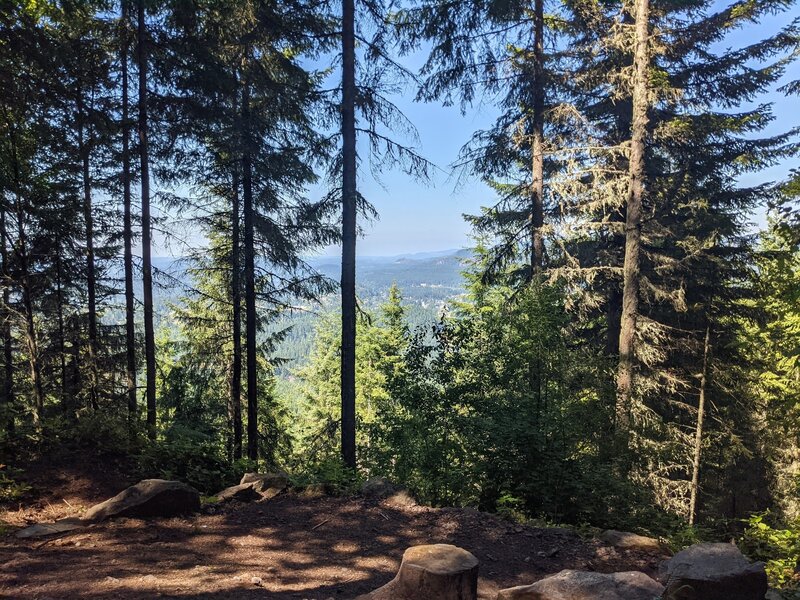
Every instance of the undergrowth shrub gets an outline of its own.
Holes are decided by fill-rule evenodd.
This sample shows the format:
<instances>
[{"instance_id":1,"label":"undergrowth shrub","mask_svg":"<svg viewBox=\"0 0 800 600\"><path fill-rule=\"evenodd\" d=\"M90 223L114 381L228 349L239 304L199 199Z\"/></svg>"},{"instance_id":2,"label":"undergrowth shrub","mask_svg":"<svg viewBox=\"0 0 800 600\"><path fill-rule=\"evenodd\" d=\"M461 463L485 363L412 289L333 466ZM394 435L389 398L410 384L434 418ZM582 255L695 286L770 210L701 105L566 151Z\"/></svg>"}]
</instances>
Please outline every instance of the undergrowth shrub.
<instances>
[{"instance_id":1,"label":"undergrowth shrub","mask_svg":"<svg viewBox=\"0 0 800 600\"><path fill-rule=\"evenodd\" d=\"M179 480L189 484L206 494L213 494L228 486L238 483L238 477L242 473L227 460L221 447L212 439L198 432L183 429L178 430L172 429L167 437L153 442L143 448L139 457L139 467L143 476Z\"/></svg>"},{"instance_id":2,"label":"undergrowth shrub","mask_svg":"<svg viewBox=\"0 0 800 600\"><path fill-rule=\"evenodd\" d=\"M87 410L79 413L76 419L69 419L64 416L55 417L47 422L47 428L52 431L54 435L48 439L58 439L70 445L78 447L92 447L104 452L127 454L136 454L145 439L142 431L128 422L127 413L121 414L115 411L97 411Z\"/></svg>"},{"instance_id":3,"label":"undergrowth shrub","mask_svg":"<svg viewBox=\"0 0 800 600\"><path fill-rule=\"evenodd\" d=\"M294 486L301 487L312 484L325 484L333 494L345 495L357 492L364 480L359 473L345 466L340 457L330 456L317 461L305 463L302 469L295 471L291 476L291 481Z\"/></svg>"},{"instance_id":4,"label":"undergrowth shrub","mask_svg":"<svg viewBox=\"0 0 800 600\"><path fill-rule=\"evenodd\" d=\"M747 522L747 526L740 540L740 548L753 559L765 562L768 577L771 586L795 591L800 598L800 575L796 572L800 558L800 519L796 519L784 524L772 521L770 512L753 515Z\"/></svg>"},{"instance_id":5,"label":"undergrowth shrub","mask_svg":"<svg viewBox=\"0 0 800 600\"><path fill-rule=\"evenodd\" d=\"M27 492L31 490L32 487L23 482L17 481L17 479L21 473L19 470L0 464L0 503L17 501Z\"/></svg>"}]
</instances>

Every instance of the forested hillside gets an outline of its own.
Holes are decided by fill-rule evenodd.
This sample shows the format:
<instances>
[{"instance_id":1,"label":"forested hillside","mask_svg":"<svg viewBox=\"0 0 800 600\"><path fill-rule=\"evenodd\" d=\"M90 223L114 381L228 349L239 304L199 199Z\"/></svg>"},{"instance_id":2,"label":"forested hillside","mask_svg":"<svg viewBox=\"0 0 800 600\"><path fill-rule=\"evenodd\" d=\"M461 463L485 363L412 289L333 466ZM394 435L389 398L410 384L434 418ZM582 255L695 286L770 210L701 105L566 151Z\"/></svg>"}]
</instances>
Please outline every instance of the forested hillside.
<instances>
[{"instance_id":1,"label":"forested hillside","mask_svg":"<svg viewBox=\"0 0 800 600\"><path fill-rule=\"evenodd\" d=\"M431 0L318 2L310 0L7 0L0 5L0 501L10 506L27 498L26 468L52 456L119 457L132 475L182 480L209 496L248 472L285 471L294 482L315 482L347 494L369 477L386 477L429 506L474 507L509 519L617 529L662 536L678 547L700 539L735 541L753 557L766 560L772 585L791 589L800 579L800 193L798 99L800 92L800 8L794 0ZM481 211L463 216L472 231L470 249L369 258L357 251L381 211L366 183L390 175L421 188L446 178L448 196L478 184L488 191ZM422 107L458 107L467 125L489 110L488 127L464 133L463 149L440 164L427 155L416 123L399 109L413 100ZM423 210L407 216L406 225L433 219ZM156 258L167 247L181 259Z\"/></svg>"}]
</instances>

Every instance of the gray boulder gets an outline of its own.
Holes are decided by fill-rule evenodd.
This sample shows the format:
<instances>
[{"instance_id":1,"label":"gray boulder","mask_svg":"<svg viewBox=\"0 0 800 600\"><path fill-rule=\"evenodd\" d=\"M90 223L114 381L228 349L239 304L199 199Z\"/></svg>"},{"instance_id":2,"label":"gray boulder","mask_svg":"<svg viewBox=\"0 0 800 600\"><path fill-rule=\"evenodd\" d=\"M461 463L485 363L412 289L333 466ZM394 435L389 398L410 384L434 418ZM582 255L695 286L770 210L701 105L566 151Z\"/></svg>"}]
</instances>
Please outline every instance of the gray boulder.
<instances>
[{"instance_id":1,"label":"gray boulder","mask_svg":"<svg viewBox=\"0 0 800 600\"><path fill-rule=\"evenodd\" d=\"M658 600L663 592L664 587L643 573L634 571L608 574L583 571L565 570L557 574L527 586L522 586L501 590L497 596L497 600Z\"/></svg>"},{"instance_id":2,"label":"gray boulder","mask_svg":"<svg viewBox=\"0 0 800 600\"><path fill-rule=\"evenodd\" d=\"M109 518L120 517L168 517L195 512L200 509L200 496L197 490L181 482L156 479L148 479L126 489L112 498L90 508L82 518L87 521L101 521Z\"/></svg>"},{"instance_id":3,"label":"gray boulder","mask_svg":"<svg viewBox=\"0 0 800 600\"><path fill-rule=\"evenodd\" d=\"M287 488L289 484L289 479L287 474L280 472L275 473L267 473L263 474L257 473L245 473L240 481L240 485L251 484L253 488L256 492L263 493L269 490L283 490Z\"/></svg>"},{"instance_id":4,"label":"gray boulder","mask_svg":"<svg viewBox=\"0 0 800 600\"><path fill-rule=\"evenodd\" d=\"M766 572L763 563L751 563L733 544L719 543L705 543L692 546L678 553L665 563L663 577L666 587L664 598L686 600L763 600L768 589Z\"/></svg>"},{"instance_id":5,"label":"gray boulder","mask_svg":"<svg viewBox=\"0 0 800 600\"><path fill-rule=\"evenodd\" d=\"M399 490L398 488L388 480L383 477L376 476L369 479L362 484L361 489L361 494L367 498L376 499L381 499L389 497Z\"/></svg>"},{"instance_id":6,"label":"gray boulder","mask_svg":"<svg viewBox=\"0 0 800 600\"><path fill-rule=\"evenodd\" d=\"M254 489L254 483L251 482L229 487L223 490L215 495L220 502L235 500L242 502L249 502L260 499L261 495Z\"/></svg>"}]
</instances>

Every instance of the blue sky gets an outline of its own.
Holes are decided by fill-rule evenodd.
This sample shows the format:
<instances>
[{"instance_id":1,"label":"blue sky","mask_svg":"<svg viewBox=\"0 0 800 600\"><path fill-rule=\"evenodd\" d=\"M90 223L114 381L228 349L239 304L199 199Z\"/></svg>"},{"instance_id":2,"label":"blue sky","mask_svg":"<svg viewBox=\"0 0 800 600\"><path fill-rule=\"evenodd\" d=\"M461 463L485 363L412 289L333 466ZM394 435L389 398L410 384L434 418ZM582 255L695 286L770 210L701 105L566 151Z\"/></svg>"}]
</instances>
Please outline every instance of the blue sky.
<instances>
[{"instance_id":1,"label":"blue sky","mask_svg":"<svg viewBox=\"0 0 800 600\"><path fill-rule=\"evenodd\" d=\"M456 182L445 173L438 173L430 184L419 183L398 172L386 173L378 183L369 174L367 169L363 169L359 183L361 192L377 207L381 218L367 227L366 235L358 241L359 255L388 255L466 247L470 245L469 228L462 218L463 213L474 213L492 201L492 192L478 180L463 181L456 188ZM417 147L421 154L444 170L457 158L458 152L474 131L490 126L496 114L489 104L472 109L462 116L458 107L446 107L436 104L420 104L412 101L414 93L410 91L393 99L416 126L420 137ZM796 4L791 11L767 18L759 25L735 32L722 46L736 47L756 41L768 35L795 18L800 18L800 8ZM774 91L761 100L774 103L775 120L765 133L772 135L800 125L800 98L788 98ZM780 180L794 167L800 166L800 160L795 159L757 174L742 179L743 184ZM794 63L787 72L783 82L800 78L800 64ZM335 255L340 251L336 246L323 250L324 255ZM755 215L756 224L764 223L764 215Z\"/></svg>"},{"instance_id":2,"label":"blue sky","mask_svg":"<svg viewBox=\"0 0 800 600\"><path fill-rule=\"evenodd\" d=\"M475 131L491 126L497 114L490 99L462 114L459 107L444 107L437 103L417 103L413 101L416 90L410 88L391 98L416 127L420 136L415 149L440 168L430 183L419 183L399 171L387 172L377 182L370 174L368 165L364 164L359 176L359 189L378 209L381 218L365 226L366 235L358 240L357 252L363 256L381 256L470 247L469 228L461 215L478 213L481 206L493 204L493 193L478 179L461 179L457 187L456 178L449 175L450 165L456 160L460 149ZM790 11L769 17L760 24L735 32L720 47L740 47L764 38L800 16L800 5L794 5ZM800 97L788 98L774 90L758 101L773 103L776 118L764 133L774 135L800 125ZM792 167L800 167L800 159L792 159L762 172L746 176L741 182L746 185L783 179ZM158 255L184 255L187 249L179 243L163 244L163 237L156 232L154 253ZM780 85L800 78L800 62L795 62L789 68ZM419 67L424 57L420 54L402 60L411 68ZM195 231L184 232L190 245L202 244ZM341 250L336 246L322 249L321 256L337 256ZM754 226L761 226L766 222L764 213L754 216ZM321 188L310 191L317 197L325 191ZM728 3L720 2L714 8L719 9Z\"/></svg>"},{"instance_id":3,"label":"blue sky","mask_svg":"<svg viewBox=\"0 0 800 600\"><path fill-rule=\"evenodd\" d=\"M366 168L362 169L359 184L361 193L374 204L380 214L379 219L366 226L366 234L358 243L358 253L364 255L390 255L413 252L460 248L469 245L468 228L461 215L477 212L481 206L491 202L492 193L482 182L472 179L458 183L450 173L450 165L457 157L460 149L476 130L490 126L495 117L491 108L476 109L463 116L457 107L444 107L433 104L419 104L400 98L396 102L418 129L420 139L416 145L419 152L438 167L429 183L418 182L397 170L383 174L377 182ZM324 254L335 254L339 248L328 248Z\"/></svg>"}]
</instances>

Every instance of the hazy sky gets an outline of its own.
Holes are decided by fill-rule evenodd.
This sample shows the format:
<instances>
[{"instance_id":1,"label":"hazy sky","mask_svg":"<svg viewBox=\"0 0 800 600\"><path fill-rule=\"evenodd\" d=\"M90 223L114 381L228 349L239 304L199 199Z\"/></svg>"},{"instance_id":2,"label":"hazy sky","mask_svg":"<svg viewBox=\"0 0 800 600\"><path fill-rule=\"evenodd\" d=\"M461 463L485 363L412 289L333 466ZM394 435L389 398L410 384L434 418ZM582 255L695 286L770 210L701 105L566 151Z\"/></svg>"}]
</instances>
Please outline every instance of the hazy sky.
<instances>
[{"instance_id":1,"label":"hazy sky","mask_svg":"<svg viewBox=\"0 0 800 600\"><path fill-rule=\"evenodd\" d=\"M393 100L418 129L419 139L416 150L441 169L429 184L420 183L399 172L386 172L378 183L370 174L368 168L361 168L359 190L378 208L380 219L366 227L366 235L358 241L359 255L388 255L466 247L470 245L469 228L462 218L463 213L475 214L482 206L492 204L492 192L478 180L465 180L456 186L455 178L449 176L450 166L457 158L459 150L475 130L489 128L497 113L488 101L462 115L459 107L444 107L438 104L421 104L413 101L415 90L409 89L406 93L395 96ZM774 91L761 100L774 103L775 120L765 133L771 135L800 126L800 98L787 98ZM800 8L796 4L791 11L766 19L761 25L736 32L721 46L738 47L759 40L796 18L800 18ZM759 174L750 176L742 181L746 184L781 180L791 168L800 166L800 160L794 159ZM782 83L800 78L800 63L791 65ZM337 255L340 251L337 246L322 250L322 255ZM756 215L756 221L763 225L764 215ZM420 64L420 57L414 57L410 62ZM312 190L312 195L320 195L322 190ZM156 254L165 254L164 249L158 248ZM173 252L182 253L174 247Z\"/></svg>"}]
</instances>

